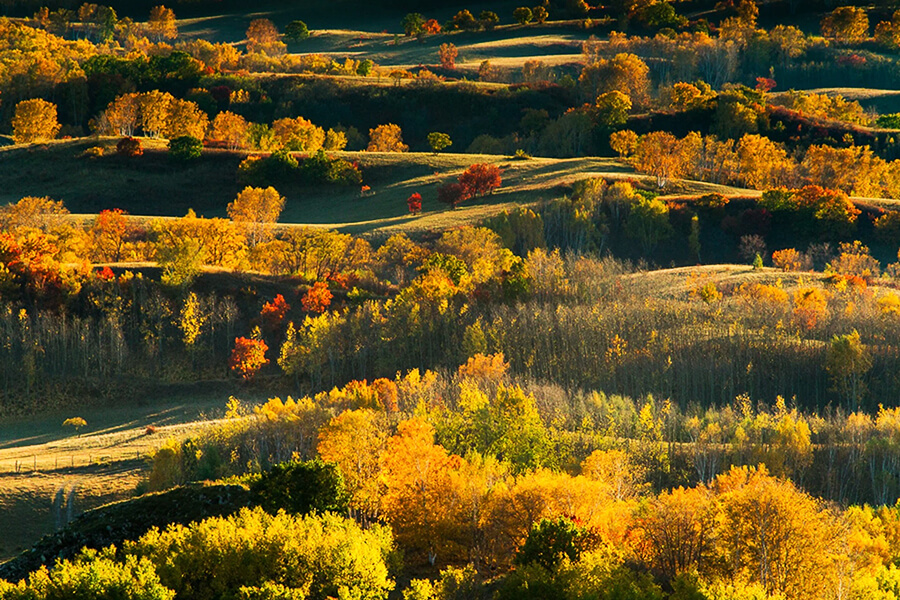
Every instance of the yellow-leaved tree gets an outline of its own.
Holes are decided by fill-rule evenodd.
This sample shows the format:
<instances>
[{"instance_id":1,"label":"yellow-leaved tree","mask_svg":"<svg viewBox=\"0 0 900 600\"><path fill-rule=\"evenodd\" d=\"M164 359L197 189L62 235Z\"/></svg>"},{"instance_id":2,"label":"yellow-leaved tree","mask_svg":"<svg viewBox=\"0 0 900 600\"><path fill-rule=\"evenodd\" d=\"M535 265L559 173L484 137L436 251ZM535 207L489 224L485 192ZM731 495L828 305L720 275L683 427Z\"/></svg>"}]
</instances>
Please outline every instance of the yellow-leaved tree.
<instances>
[{"instance_id":1,"label":"yellow-leaved tree","mask_svg":"<svg viewBox=\"0 0 900 600\"><path fill-rule=\"evenodd\" d=\"M362 519L376 518L379 513L381 494L381 456L388 438L387 425L384 415L370 409L346 410L332 419L319 432L318 452L323 460L336 463L342 474L348 491L351 495L350 506Z\"/></svg>"},{"instance_id":2,"label":"yellow-leaved tree","mask_svg":"<svg viewBox=\"0 0 900 600\"><path fill-rule=\"evenodd\" d=\"M244 225L247 233L248 244L251 248L272 237L274 223L277 221L284 207L285 198L280 195L274 187L256 188L248 186L238 194L237 198L227 206L227 212L230 218L237 223Z\"/></svg>"},{"instance_id":3,"label":"yellow-leaved tree","mask_svg":"<svg viewBox=\"0 0 900 600\"><path fill-rule=\"evenodd\" d=\"M57 118L57 105L41 99L36 98L19 102L15 108L15 113L12 120L13 138L16 143L28 143L45 141L55 138L60 128Z\"/></svg>"}]
</instances>

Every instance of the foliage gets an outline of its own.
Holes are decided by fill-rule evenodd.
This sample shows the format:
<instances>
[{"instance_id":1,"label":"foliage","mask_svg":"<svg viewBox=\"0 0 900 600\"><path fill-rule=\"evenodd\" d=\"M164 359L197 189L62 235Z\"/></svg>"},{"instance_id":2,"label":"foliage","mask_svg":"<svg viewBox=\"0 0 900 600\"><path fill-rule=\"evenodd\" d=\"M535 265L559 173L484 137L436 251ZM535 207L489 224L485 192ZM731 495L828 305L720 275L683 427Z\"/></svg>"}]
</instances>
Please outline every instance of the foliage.
<instances>
[{"instance_id":1,"label":"foliage","mask_svg":"<svg viewBox=\"0 0 900 600\"><path fill-rule=\"evenodd\" d=\"M60 125L57 119L57 105L41 99L36 98L29 100L24 100L16 104L14 116L12 120L13 134L13 140L17 143L29 143L46 141L55 138L60 129Z\"/></svg>"},{"instance_id":2,"label":"foliage","mask_svg":"<svg viewBox=\"0 0 900 600\"><path fill-rule=\"evenodd\" d=\"M143 151L140 140L130 137L124 137L116 144L116 150L117 154L127 157L135 157L143 155Z\"/></svg>"},{"instance_id":3,"label":"foliage","mask_svg":"<svg viewBox=\"0 0 900 600\"><path fill-rule=\"evenodd\" d=\"M181 162L195 160L201 157L203 146L201 140L195 137L189 136L181 136L169 139L168 146L169 156L174 160Z\"/></svg>"},{"instance_id":4,"label":"foliage","mask_svg":"<svg viewBox=\"0 0 900 600\"><path fill-rule=\"evenodd\" d=\"M436 132L432 132L428 134L427 139L429 146L435 154L436 154L451 146L452 142L450 136L444 133Z\"/></svg>"},{"instance_id":5,"label":"foliage","mask_svg":"<svg viewBox=\"0 0 900 600\"><path fill-rule=\"evenodd\" d=\"M263 340L241 337L235 338L234 346L229 362L229 368L246 381L252 379L261 368L270 361L264 356L268 350L267 344Z\"/></svg>"},{"instance_id":6,"label":"foliage","mask_svg":"<svg viewBox=\"0 0 900 600\"><path fill-rule=\"evenodd\" d=\"M323 462L320 458L309 461L294 461L275 465L251 482L250 489L252 500L269 513L274 514L280 510L295 514L301 514L331 512L341 513L347 510L348 495L340 472L335 464Z\"/></svg>"},{"instance_id":7,"label":"foliage","mask_svg":"<svg viewBox=\"0 0 900 600\"><path fill-rule=\"evenodd\" d=\"M369 131L370 140L367 149L370 152L407 152L408 146L403 144L401 128L395 124L389 123L377 127Z\"/></svg>"},{"instance_id":8,"label":"foliage","mask_svg":"<svg viewBox=\"0 0 900 600\"><path fill-rule=\"evenodd\" d=\"M341 595L371 600L385 598L394 584L388 577L386 561L392 548L391 533L379 525L363 530L354 522L334 514L295 516L281 512L273 516L258 508L252 510L244 509L232 517L208 519L188 526L175 526L162 531L152 530L137 541L124 545L126 555L152 563L162 583L175 591L176 596L200 600L219 598L245 587L244 594L259 594L264 586L278 585L302 592L304 597L322 599Z\"/></svg>"}]
</instances>

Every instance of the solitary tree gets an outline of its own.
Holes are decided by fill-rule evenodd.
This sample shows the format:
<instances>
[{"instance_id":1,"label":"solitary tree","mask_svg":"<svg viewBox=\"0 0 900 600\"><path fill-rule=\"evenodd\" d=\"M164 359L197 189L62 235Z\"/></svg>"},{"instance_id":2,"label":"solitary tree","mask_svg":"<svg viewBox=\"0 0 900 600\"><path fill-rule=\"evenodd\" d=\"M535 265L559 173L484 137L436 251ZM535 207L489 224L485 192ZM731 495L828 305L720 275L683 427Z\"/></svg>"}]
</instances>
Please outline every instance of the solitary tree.
<instances>
[{"instance_id":1,"label":"solitary tree","mask_svg":"<svg viewBox=\"0 0 900 600\"><path fill-rule=\"evenodd\" d=\"M178 34L175 15L173 10L165 7L164 5L159 5L151 8L148 20L148 28L151 35L158 43L165 39L170 40L176 38Z\"/></svg>"},{"instance_id":2,"label":"solitary tree","mask_svg":"<svg viewBox=\"0 0 900 600\"><path fill-rule=\"evenodd\" d=\"M13 132L13 138L16 143L28 143L49 140L55 137L60 128L57 118L57 105L41 99L36 98L19 102L15 108L15 114L12 120Z\"/></svg>"},{"instance_id":3,"label":"solitary tree","mask_svg":"<svg viewBox=\"0 0 900 600\"><path fill-rule=\"evenodd\" d=\"M531 9L527 7L518 7L513 12L513 17L519 25L524 25L530 23L533 19L533 13Z\"/></svg>"},{"instance_id":4,"label":"solitary tree","mask_svg":"<svg viewBox=\"0 0 900 600\"><path fill-rule=\"evenodd\" d=\"M450 43L443 43L439 49L439 55L441 66L446 69L452 70L455 69L455 62L458 55L458 50L454 44Z\"/></svg>"},{"instance_id":5,"label":"solitary tree","mask_svg":"<svg viewBox=\"0 0 900 600\"><path fill-rule=\"evenodd\" d=\"M307 24L304 21L296 20L290 23L285 27L284 36L285 39L292 42L300 42L308 38L310 34Z\"/></svg>"},{"instance_id":6,"label":"solitary tree","mask_svg":"<svg viewBox=\"0 0 900 600\"><path fill-rule=\"evenodd\" d=\"M405 16L401 22L402 27L406 36L414 36L423 32L426 21L423 15L419 13L410 13Z\"/></svg>"},{"instance_id":7,"label":"solitary tree","mask_svg":"<svg viewBox=\"0 0 900 600\"><path fill-rule=\"evenodd\" d=\"M391 123L377 126L369 131L370 141L366 151L373 152L407 152L408 146L402 141L402 130L398 125Z\"/></svg>"},{"instance_id":8,"label":"solitary tree","mask_svg":"<svg viewBox=\"0 0 900 600\"><path fill-rule=\"evenodd\" d=\"M427 135L427 140L432 150L435 154L452 145L452 141L449 135L441 132L432 132Z\"/></svg>"}]
</instances>

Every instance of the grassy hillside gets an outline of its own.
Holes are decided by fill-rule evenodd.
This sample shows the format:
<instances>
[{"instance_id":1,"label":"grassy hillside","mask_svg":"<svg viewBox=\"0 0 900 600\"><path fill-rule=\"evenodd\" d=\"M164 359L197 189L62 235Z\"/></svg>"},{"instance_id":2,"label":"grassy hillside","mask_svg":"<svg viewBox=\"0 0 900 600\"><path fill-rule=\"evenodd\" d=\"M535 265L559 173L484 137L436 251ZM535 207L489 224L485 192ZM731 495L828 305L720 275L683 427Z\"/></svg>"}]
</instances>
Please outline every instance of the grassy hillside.
<instances>
[{"instance_id":1,"label":"grassy hillside","mask_svg":"<svg viewBox=\"0 0 900 600\"><path fill-rule=\"evenodd\" d=\"M651 178L636 174L618 160L601 158L511 160L496 156L461 154L434 155L426 153L389 154L383 153L339 153L346 159L359 162L366 183L372 190L364 197L358 187L310 187L298 181L277 186L287 200L281 223L325 225L356 233L382 233L395 230L421 231L481 220L504 209L562 195L573 181L590 176L635 179L650 182ZM207 217L226 216L226 207L244 186L237 181L236 170L246 153L207 149L202 158L191 164L173 164L168 158L161 140L144 140L145 156L130 160L115 155L115 138L64 140L41 146L13 146L0 148L0 203L14 202L27 195L48 196L61 201L75 214L94 214L104 209L121 208L136 216L183 216L190 208ZM503 187L492 196L468 203L453 212L436 200L436 187L455 179L468 165L481 162L497 163L503 170ZM748 193L739 189L703 183L687 182L672 188L681 193ZM423 212L415 217L409 216L406 200L414 191L423 195ZM83 152L94 145L105 147L105 155L98 158L84 157Z\"/></svg>"},{"instance_id":2,"label":"grassy hillside","mask_svg":"<svg viewBox=\"0 0 900 600\"><path fill-rule=\"evenodd\" d=\"M209 424L207 415L217 414L223 405L221 396L205 395L175 403L172 398L137 406L95 409L23 419L5 419L0 424L0 512L3 516L3 535L0 539L0 559L9 558L30 547L41 536L52 532L70 517L102 504L130 497L141 480L148 455L169 437L186 435ZM79 415L89 423L79 434L60 425L64 419ZM67 500L71 498L72 508L70 513Z\"/></svg>"}]
</instances>

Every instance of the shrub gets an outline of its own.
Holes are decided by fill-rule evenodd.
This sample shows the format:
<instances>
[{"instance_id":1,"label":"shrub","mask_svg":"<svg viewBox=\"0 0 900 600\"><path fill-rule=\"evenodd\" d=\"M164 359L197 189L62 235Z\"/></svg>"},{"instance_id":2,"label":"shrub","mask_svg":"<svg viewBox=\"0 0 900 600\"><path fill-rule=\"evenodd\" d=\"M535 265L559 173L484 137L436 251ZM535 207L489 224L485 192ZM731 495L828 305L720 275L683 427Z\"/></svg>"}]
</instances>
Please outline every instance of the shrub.
<instances>
[{"instance_id":1,"label":"shrub","mask_svg":"<svg viewBox=\"0 0 900 600\"><path fill-rule=\"evenodd\" d=\"M202 151L202 141L197 138L190 136L182 136L169 140L168 145L169 156L173 159L179 161L188 161L200 158Z\"/></svg>"},{"instance_id":2,"label":"shrub","mask_svg":"<svg viewBox=\"0 0 900 600\"><path fill-rule=\"evenodd\" d=\"M269 186L284 180L294 174L300 165L297 160L288 150L280 149L265 157L249 156L239 164L237 176L238 180L241 184L259 187Z\"/></svg>"},{"instance_id":3,"label":"shrub","mask_svg":"<svg viewBox=\"0 0 900 600\"><path fill-rule=\"evenodd\" d=\"M129 136L125 136L117 143L116 150L117 154L128 157L134 157L141 156L143 152L142 146L140 140Z\"/></svg>"}]
</instances>

